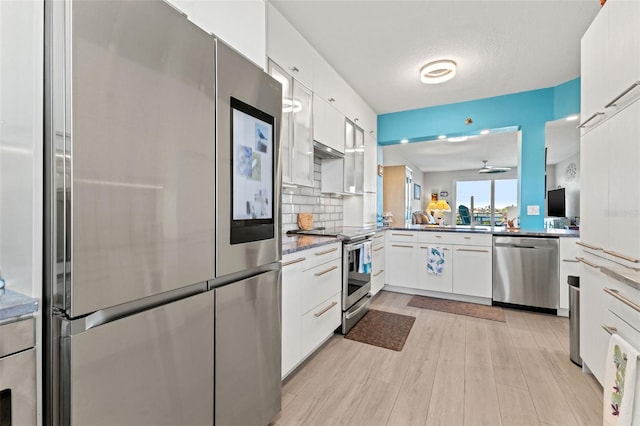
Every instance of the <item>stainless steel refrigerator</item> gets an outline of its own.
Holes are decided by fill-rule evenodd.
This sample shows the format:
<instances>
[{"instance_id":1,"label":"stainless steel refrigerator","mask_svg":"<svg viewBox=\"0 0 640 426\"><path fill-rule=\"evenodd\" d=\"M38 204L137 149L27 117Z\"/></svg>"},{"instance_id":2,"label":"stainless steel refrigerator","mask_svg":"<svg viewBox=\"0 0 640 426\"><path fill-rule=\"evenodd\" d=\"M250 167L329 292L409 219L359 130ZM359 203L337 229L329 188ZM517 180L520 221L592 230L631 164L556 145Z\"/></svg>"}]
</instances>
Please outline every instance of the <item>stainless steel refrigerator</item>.
<instances>
[{"instance_id":1,"label":"stainless steel refrigerator","mask_svg":"<svg viewBox=\"0 0 640 426\"><path fill-rule=\"evenodd\" d=\"M43 359L44 424L99 425L191 425L268 423L280 406L280 239L278 127L281 108L280 87L260 69L193 24L165 2L153 1L50 1L45 3L45 245ZM223 408L218 405L235 392L241 396Z\"/></svg>"}]
</instances>

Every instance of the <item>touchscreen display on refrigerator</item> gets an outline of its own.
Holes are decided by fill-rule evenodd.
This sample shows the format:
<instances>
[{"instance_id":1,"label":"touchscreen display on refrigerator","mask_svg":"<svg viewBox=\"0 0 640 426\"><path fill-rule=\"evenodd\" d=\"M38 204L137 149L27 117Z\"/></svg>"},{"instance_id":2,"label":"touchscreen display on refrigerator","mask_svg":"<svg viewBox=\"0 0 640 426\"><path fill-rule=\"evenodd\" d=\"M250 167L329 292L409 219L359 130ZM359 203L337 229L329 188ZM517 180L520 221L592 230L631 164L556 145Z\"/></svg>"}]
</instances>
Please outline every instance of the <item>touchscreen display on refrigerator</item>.
<instances>
[{"instance_id":1,"label":"touchscreen display on refrigerator","mask_svg":"<svg viewBox=\"0 0 640 426\"><path fill-rule=\"evenodd\" d=\"M267 114L235 98L231 98L231 113L232 129L231 135L232 153L232 182L231 243L235 244L267 239L274 237L274 207L273 203L274 185L274 117Z\"/></svg>"}]
</instances>

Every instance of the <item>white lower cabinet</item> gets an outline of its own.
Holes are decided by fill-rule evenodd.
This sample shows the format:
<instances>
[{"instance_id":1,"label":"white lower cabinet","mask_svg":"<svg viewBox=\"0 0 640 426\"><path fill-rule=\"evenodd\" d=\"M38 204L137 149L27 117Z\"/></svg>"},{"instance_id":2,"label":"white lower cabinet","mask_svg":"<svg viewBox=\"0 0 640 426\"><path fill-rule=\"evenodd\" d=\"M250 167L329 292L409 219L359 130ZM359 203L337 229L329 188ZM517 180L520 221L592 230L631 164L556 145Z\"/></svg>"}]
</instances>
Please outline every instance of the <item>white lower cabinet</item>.
<instances>
[{"instance_id":1,"label":"white lower cabinet","mask_svg":"<svg viewBox=\"0 0 640 426\"><path fill-rule=\"evenodd\" d=\"M424 244L419 244L418 249L418 255L417 264L418 288L426 290L448 293L453 293L453 246L449 245L439 245L437 246L443 253L444 262L442 272L439 276L428 272L427 267L429 252L436 245L432 246Z\"/></svg>"},{"instance_id":2,"label":"white lower cabinet","mask_svg":"<svg viewBox=\"0 0 640 426\"><path fill-rule=\"evenodd\" d=\"M286 376L321 344L326 339L331 336L333 332L341 323L342 259L342 243L336 243L328 245L300 251L282 256L282 379Z\"/></svg>"},{"instance_id":3,"label":"white lower cabinet","mask_svg":"<svg viewBox=\"0 0 640 426\"><path fill-rule=\"evenodd\" d=\"M453 293L457 294L481 297L486 298L492 298L492 248L479 246L454 246L453 261Z\"/></svg>"},{"instance_id":4,"label":"white lower cabinet","mask_svg":"<svg viewBox=\"0 0 640 426\"><path fill-rule=\"evenodd\" d=\"M372 295L376 295L384 286L385 282L385 239L385 232L379 232L374 237L372 248L372 263L371 286L371 291Z\"/></svg>"},{"instance_id":5,"label":"white lower cabinet","mask_svg":"<svg viewBox=\"0 0 640 426\"><path fill-rule=\"evenodd\" d=\"M302 339L301 346L303 357L309 354L330 335L341 324L341 294L337 293L330 298L322 302L306 313L302 317Z\"/></svg>"},{"instance_id":6,"label":"white lower cabinet","mask_svg":"<svg viewBox=\"0 0 640 426\"><path fill-rule=\"evenodd\" d=\"M300 318L301 314L300 309L301 294L302 268L305 257L300 253L292 253L294 254L284 256L282 263L282 375L283 377L295 367L301 358L301 323Z\"/></svg>"},{"instance_id":7,"label":"white lower cabinet","mask_svg":"<svg viewBox=\"0 0 640 426\"><path fill-rule=\"evenodd\" d=\"M394 286L413 288L418 288L416 264L417 260L417 244L413 243L398 242L390 241L388 251L388 257L386 261L386 268L388 276L388 283Z\"/></svg>"},{"instance_id":8,"label":"white lower cabinet","mask_svg":"<svg viewBox=\"0 0 640 426\"><path fill-rule=\"evenodd\" d=\"M583 361L599 382L603 384L606 351L608 344L609 336L602 327L605 322L605 313L606 309L604 288L606 284L606 277L597 270L598 261L587 260L594 265L582 264L580 270L580 310L582 314L580 318L580 354Z\"/></svg>"}]
</instances>

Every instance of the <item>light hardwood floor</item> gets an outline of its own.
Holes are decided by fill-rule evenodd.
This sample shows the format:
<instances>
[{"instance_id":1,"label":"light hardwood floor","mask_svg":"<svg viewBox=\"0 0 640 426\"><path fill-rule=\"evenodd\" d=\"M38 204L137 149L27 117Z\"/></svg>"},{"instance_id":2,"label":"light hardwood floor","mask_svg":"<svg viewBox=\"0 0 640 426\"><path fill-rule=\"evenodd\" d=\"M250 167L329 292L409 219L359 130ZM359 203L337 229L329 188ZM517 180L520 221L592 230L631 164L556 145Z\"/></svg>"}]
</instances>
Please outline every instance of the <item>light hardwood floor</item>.
<instances>
[{"instance_id":1,"label":"light hardwood floor","mask_svg":"<svg viewBox=\"0 0 640 426\"><path fill-rule=\"evenodd\" d=\"M406 306L411 296L383 291L373 301L371 308L415 316L416 320L403 350L398 352L352 341L335 334L317 353L286 380L283 386L281 413L272 420L278 426L319 425L561 425L600 425L602 417L602 388L592 376L583 374L569 359L568 319L548 315L506 309L506 323L445 313Z\"/></svg>"}]
</instances>

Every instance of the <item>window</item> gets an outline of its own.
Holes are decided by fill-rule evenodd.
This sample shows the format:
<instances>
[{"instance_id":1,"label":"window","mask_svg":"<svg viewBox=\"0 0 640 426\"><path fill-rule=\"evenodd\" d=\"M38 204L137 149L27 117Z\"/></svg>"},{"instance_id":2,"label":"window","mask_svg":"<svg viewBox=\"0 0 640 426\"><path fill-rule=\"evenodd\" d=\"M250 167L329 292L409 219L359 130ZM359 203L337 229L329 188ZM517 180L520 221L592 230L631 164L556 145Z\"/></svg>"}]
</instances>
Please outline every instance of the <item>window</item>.
<instances>
[{"instance_id":1,"label":"window","mask_svg":"<svg viewBox=\"0 0 640 426\"><path fill-rule=\"evenodd\" d=\"M516 211L517 201L517 179L493 179L489 180L456 181L456 224L470 224L470 219L474 220L475 224L487 226L502 226L507 217L513 219ZM474 208L472 212L470 202L472 195L474 198ZM468 208L469 214L465 214Z\"/></svg>"}]
</instances>

